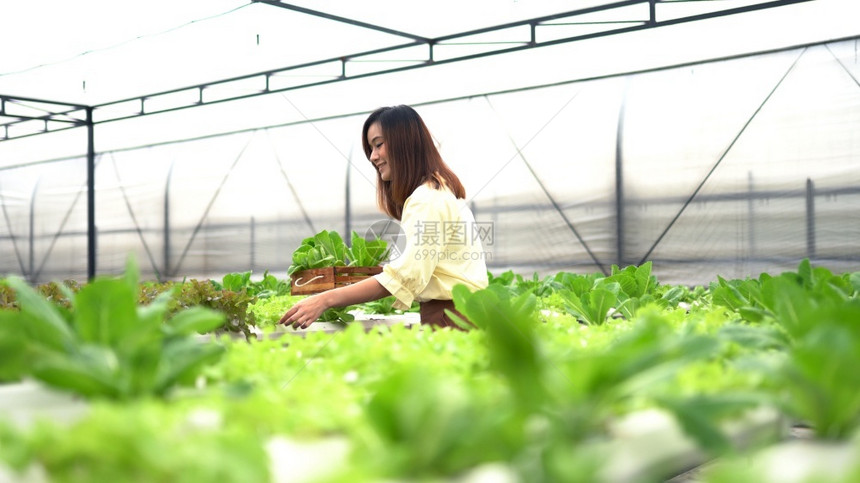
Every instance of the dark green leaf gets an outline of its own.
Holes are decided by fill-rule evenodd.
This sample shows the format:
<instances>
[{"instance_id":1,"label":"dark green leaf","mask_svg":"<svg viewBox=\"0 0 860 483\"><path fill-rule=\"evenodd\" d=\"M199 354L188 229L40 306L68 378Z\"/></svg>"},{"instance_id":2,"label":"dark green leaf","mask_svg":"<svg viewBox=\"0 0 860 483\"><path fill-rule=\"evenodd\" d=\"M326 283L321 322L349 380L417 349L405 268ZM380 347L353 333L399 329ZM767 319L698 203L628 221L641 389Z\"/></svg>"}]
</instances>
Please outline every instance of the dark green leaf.
<instances>
[{"instance_id":1,"label":"dark green leaf","mask_svg":"<svg viewBox=\"0 0 860 483\"><path fill-rule=\"evenodd\" d=\"M33 371L33 376L49 385L89 397L107 397L116 398L122 396L123 390L118 386L116 378L112 377L112 372L108 366L108 362L92 357L83 359L63 357L57 357L40 361Z\"/></svg>"}]
</instances>

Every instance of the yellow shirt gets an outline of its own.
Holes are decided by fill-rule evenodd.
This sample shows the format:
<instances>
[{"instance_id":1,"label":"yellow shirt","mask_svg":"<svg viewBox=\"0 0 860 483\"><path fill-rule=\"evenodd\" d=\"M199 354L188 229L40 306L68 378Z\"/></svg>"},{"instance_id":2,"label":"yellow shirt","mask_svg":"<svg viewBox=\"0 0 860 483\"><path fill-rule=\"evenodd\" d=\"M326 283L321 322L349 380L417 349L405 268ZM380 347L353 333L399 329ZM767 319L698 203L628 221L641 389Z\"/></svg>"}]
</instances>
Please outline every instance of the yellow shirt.
<instances>
[{"instance_id":1,"label":"yellow shirt","mask_svg":"<svg viewBox=\"0 0 860 483\"><path fill-rule=\"evenodd\" d=\"M392 255L392 259L383 267L383 271L374 277L397 299L393 307L403 310L409 309L413 301L423 302L431 300L451 300L453 286L463 284L473 291L486 288L488 284L486 262L481 239L486 232L480 230L474 219L474 215L463 200L458 200L448 188L438 190L426 184L417 188L404 203L400 225L406 239L405 247L399 256Z\"/></svg>"}]
</instances>

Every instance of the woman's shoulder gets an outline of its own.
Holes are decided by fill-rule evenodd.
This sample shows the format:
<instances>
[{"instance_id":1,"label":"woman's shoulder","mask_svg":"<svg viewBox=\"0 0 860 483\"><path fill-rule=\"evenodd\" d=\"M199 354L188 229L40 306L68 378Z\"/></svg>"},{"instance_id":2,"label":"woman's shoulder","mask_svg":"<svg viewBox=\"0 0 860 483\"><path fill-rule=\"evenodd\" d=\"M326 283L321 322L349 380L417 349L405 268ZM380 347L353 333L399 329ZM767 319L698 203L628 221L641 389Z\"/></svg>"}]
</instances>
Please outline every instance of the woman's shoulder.
<instances>
[{"instance_id":1,"label":"woman's shoulder","mask_svg":"<svg viewBox=\"0 0 860 483\"><path fill-rule=\"evenodd\" d=\"M404 210L408 207L415 208L421 206L430 208L431 206L440 207L449 205L456 206L458 201L452 192L445 187L436 188L431 183L425 183L416 188L407 199L404 205Z\"/></svg>"},{"instance_id":2,"label":"woman's shoulder","mask_svg":"<svg viewBox=\"0 0 860 483\"><path fill-rule=\"evenodd\" d=\"M439 188L434 187L431 183L426 183L417 187L412 193L407 200L407 202L418 203L429 203L433 204L444 203L456 203L457 199L447 187L443 186Z\"/></svg>"},{"instance_id":3,"label":"woman's shoulder","mask_svg":"<svg viewBox=\"0 0 860 483\"><path fill-rule=\"evenodd\" d=\"M449 198L456 199L456 198L450 189L446 186L442 185L437 188L432 182L428 182L419 186L413 191L412 196L416 196L424 198Z\"/></svg>"}]
</instances>

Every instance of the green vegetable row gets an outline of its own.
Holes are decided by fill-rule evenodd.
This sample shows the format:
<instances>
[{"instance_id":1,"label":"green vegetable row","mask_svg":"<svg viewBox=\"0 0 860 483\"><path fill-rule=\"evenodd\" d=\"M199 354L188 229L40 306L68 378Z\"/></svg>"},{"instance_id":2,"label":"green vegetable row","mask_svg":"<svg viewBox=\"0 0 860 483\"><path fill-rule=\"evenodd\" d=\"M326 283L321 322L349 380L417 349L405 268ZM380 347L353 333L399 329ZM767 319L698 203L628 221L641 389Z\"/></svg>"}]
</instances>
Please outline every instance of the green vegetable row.
<instances>
[{"instance_id":1,"label":"green vegetable row","mask_svg":"<svg viewBox=\"0 0 860 483\"><path fill-rule=\"evenodd\" d=\"M330 472L320 481L388 481L469 480L487 472L509 481L601 481L616 464L614 423L627 415L646 410L669 414L708 458L720 457L712 472L702 472L700 481L768 481L731 465L739 454L743 461L778 442L774 434L742 445L727 434L724 425L757 408L774 411L791 424L809 426L817 439L835 446L860 438L860 379L860 273L835 274L804 261L796 271L742 280L718 280L706 287L663 286L651 275L651 266L614 268L611 275L559 273L542 279L507 272L493 277L488 289L472 293L458 287L454 296L457 309L476 325L460 331L383 327L368 333L355 324L338 333L255 341L219 340L225 349L219 358L197 368L194 388L174 386L155 399L129 394L119 402L99 402L88 416L69 427L44 423L27 430L0 423L0 459L16 472L40 464L51 481L154 481L216 478L220 481L271 481L294 472L278 464L303 450L282 441L345 443L346 452L327 451L315 469ZM258 321L279 315L291 297L280 295L254 301ZM643 467L640 481L664 481L686 468L671 466ZM849 482L860 473L860 465L851 473L824 481ZM64 318L76 334L102 333L73 324ZM78 298L68 293L73 312L82 305ZM94 345L102 339L81 335L75 337ZM644 448L641 457L657 448ZM860 462L860 446L853 459Z\"/></svg>"}]
</instances>

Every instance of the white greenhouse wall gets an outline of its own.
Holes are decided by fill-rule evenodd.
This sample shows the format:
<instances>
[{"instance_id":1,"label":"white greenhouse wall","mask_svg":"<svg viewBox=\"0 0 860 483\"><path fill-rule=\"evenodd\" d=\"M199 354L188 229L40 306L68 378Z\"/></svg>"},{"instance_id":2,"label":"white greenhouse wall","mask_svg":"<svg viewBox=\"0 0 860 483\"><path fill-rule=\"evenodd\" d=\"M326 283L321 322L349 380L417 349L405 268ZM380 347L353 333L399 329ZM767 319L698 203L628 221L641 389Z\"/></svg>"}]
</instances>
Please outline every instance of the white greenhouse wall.
<instances>
[{"instance_id":1,"label":"white greenhouse wall","mask_svg":"<svg viewBox=\"0 0 860 483\"><path fill-rule=\"evenodd\" d=\"M450 167L462 178L478 222L493 224L492 243L485 243L490 270L548 274L559 271L592 272L651 260L660 282L698 284L721 277L743 277L791 269L804 257L837 271L860 270L860 121L860 64L856 39L721 61L417 104ZM340 116L322 117L304 111L322 91L275 94L254 99L256 122L266 121L270 127L250 128L239 119L218 118L216 106L202 107L186 119L185 136L211 131L211 122L234 133L119 150L122 135L134 136L149 118L97 126L96 209L98 273L120 273L128 253L135 253L145 278L219 277L230 271L268 271L283 276L301 239L323 229L364 231L383 216L375 209L374 174L360 147L360 129L370 105L364 102L345 103ZM0 169L0 274L19 274L33 281L86 277L86 173L84 157L50 159L45 162ZM19 140L48 157L53 136L74 137L66 132ZM164 118L164 129L181 116L179 111Z\"/></svg>"}]
</instances>

